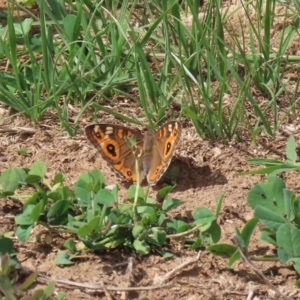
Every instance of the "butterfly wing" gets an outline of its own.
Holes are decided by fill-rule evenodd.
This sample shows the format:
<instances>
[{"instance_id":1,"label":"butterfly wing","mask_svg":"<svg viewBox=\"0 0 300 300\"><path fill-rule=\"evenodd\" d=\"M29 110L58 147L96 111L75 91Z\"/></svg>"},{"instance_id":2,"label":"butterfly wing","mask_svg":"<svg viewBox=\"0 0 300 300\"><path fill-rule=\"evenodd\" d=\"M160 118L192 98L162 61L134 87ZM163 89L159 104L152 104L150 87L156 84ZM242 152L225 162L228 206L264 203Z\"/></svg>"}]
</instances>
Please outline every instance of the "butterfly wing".
<instances>
[{"instance_id":1,"label":"butterfly wing","mask_svg":"<svg viewBox=\"0 0 300 300\"><path fill-rule=\"evenodd\" d=\"M133 154L132 149L129 145L127 139L130 138L135 138L137 146L142 146L143 140L143 136L141 132L137 130L133 130L122 126L107 124L93 124L95 125L90 125L85 128L85 132L88 139L99 151L104 159L108 162L112 169L123 175L127 180L131 180L135 182L137 180L137 176L135 168L135 157Z\"/></svg>"},{"instance_id":2,"label":"butterfly wing","mask_svg":"<svg viewBox=\"0 0 300 300\"><path fill-rule=\"evenodd\" d=\"M180 141L181 133L181 124L175 121L171 121L166 123L157 130L154 140L152 153L151 160L148 170L144 170L147 175L147 180L150 185L155 185L167 169L171 161L175 151L176 147Z\"/></svg>"}]
</instances>

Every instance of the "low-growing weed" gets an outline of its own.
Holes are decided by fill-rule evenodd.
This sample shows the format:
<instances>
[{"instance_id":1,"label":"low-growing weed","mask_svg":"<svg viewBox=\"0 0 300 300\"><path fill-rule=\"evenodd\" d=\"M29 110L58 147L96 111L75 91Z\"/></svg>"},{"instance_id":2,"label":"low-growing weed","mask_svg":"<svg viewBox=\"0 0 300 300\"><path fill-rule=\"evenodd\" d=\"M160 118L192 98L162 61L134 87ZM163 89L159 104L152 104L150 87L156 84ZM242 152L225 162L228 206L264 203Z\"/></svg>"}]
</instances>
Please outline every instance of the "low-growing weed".
<instances>
[{"instance_id":1,"label":"low-growing weed","mask_svg":"<svg viewBox=\"0 0 300 300\"><path fill-rule=\"evenodd\" d=\"M279 173L294 170L299 170L299 163L297 163L296 147L294 138L290 137L287 143L287 160L284 162L278 160L264 159L253 159L249 162L259 165L264 165L267 167L260 170L242 173L243 174L269 174L266 183L261 182L255 185L248 194L247 200L248 204L254 211L254 216L245 225L241 232L236 228L236 236L241 247L247 252L253 232L257 225L261 223L260 230L260 241L270 244L276 248L276 255L260 257L259 260L266 261L279 261L283 264L291 263L299 275L300 273L300 199L294 191L287 189L284 181L276 175ZM237 247L229 244L217 244L207 247L208 250L217 255L229 257L229 266L231 267L234 263L242 257ZM296 284L300 287L300 280ZM258 260L258 257L252 259Z\"/></svg>"},{"instance_id":2,"label":"low-growing weed","mask_svg":"<svg viewBox=\"0 0 300 300\"><path fill-rule=\"evenodd\" d=\"M34 291L34 293L30 296L25 296L27 291L33 284L36 280L38 273L34 272L27 276L26 280L19 284L19 274L18 270L22 267L15 257L15 254L13 250L13 244L12 240L6 237L0 237L0 298L13 300L19 299L26 300L47 300L54 299L50 296L54 293L54 283L50 282L44 290L40 289ZM1 295L5 295L5 298L2 298Z\"/></svg>"},{"instance_id":3,"label":"low-growing weed","mask_svg":"<svg viewBox=\"0 0 300 300\"><path fill-rule=\"evenodd\" d=\"M118 193L118 185L110 188L106 185L104 176L98 169L81 175L76 183L73 190L63 184L63 174L56 174L52 182L45 178L46 167L43 162L35 162L30 169L12 168L7 170L0 176L0 183L2 187L0 197L26 198L23 207L23 212L14 219L17 225L16 234L19 240L25 243L30 238L33 228L38 225L44 226L48 233L43 232L43 238L38 235L35 240L44 242L51 241L51 232L62 233L69 233L70 237L64 244L66 251L61 252L54 262L60 265L73 264L73 258L85 251L106 250L122 246L131 251L144 255L154 251L165 257L172 256L171 241L180 241L182 246L196 249L219 241L221 232L217 219L222 203L222 196L218 200L216 214L204 207L197 208L192 215L193 220L189 223L168 215L171 211L185 202L168 196L173 187L165 187L158 192L159 203L148 197L140 186L132 185L128 191L128 201L121 202ZM32 195L24 196L16 195L15 191L19 188L22 192L27 185L33 186L36 190Z\"/></svg>"}]
</instances>

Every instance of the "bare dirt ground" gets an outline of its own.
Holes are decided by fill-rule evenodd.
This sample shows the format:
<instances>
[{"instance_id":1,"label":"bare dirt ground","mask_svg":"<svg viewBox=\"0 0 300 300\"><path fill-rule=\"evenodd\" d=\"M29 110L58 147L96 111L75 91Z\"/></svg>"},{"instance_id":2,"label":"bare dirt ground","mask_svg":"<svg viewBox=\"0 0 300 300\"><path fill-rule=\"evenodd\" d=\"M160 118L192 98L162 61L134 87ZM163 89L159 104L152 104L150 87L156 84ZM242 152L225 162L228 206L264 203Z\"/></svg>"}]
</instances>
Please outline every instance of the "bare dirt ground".
<instances>
[{"instance_id":1,"label":"bare dirt ground","mask_svg":"<svg viewBox=\"0 0 300 300\"><path fill-rule=\"evenodd\" d=\"M285 146L288 135L293 134L299 141L299 125L285 123L273 141L261 136L256 147L251 144L250 137L245 137L244 143L232 142L226 145L219 142L212 142L200 139L189 121L183 120L183 137L172 164L180 167L180 174L177 180L177 185L171 196L187 201L174 213L179 218L190 220L191 214L196 208L203 206L215 210L217 195L225 194L223 207L218 221L222 230L221 241L229 243L234 233L235 228L241 228L254 215L246 200L249 189L264 178L259 176L237 176L237 173L251 169L246 159L258 157L285 159ZM42 122L35 126L27 118L20 116L8 117L15 113L0 104L0 173L11 167L29 167L34 161L43 160L48 167L47 175L51 180L57 172L62 172L66 175L65 183L71 188L80 175L96 167L102 170L106 177L108 184L120 183L120 194L125 202L127 184L122 184L110 170L97 152L87 141L83 132L84 127L91 122L90 115L84 115L77 127L79 133L73 138L69 137L66 132L61 131L57 116L49 111ZM121 249L96 254L88 253L72 266L62 268L55 265L53 261L64 242L64 237L54 236L51 244L38 244L31 239L29 243L23 244L15 240L15 249L23 266L51 277L83 283L96 284L103 282L106 286L118 288L130 286L139 287L152 287L157 279L175 268L182 263L196 257L197 253L193 251L174 246L174 258L165 259L153 253L147 256L132 255ZM171 278L165 288L129 292L126 297L119 291L109 292L114 299L140 299L145 296L152 300L179 299L185 300L208 299L246 299L251 290L260 299L272 299L275 293L247 264L241 261L235 264L232 270L227 269L228 260L211 255L203 250L198 261L182 269ZM298 277L293 268L272 262L256 263L267 278L290 299L300 299L300 293L295 286L295 281ZM14 216L21 212L21 205L10 199L0 199L0 234L15 230ZM94 292L90 289L56 283L56 291L63 290L67 299L110 299L103 291ZM250 245L249 254L253 256L257 255L272 254L273 248L260 242L257 231ZM299 195L300 183L300 175L296 173L283 174L288 189L295 190ZM133 260L133 281L129 282L126 273L127 262L131 256ZM99 122L118 123L110 116L99 114ZM70 120L79 113L76 107L70 110ZM27 156L17 154L20 148L25 148L29 151ZM151 191L150 196L154 197L161 183ZM44 282L39 282L35 287L45 286ZM7 4L0 0L0 8ZM291 131L286 131L287 125Z\"/></svg>"},{"instance_id":2,"label":"bare dirt ground","mask_svg":"<svg viewBox=\"0 0 300 300\"><path fill-rule=\"evenodd\" d=\"M191 212L201 205L215 210L217 196L222 193L226 196L219 220L222 230L222 242L229 242L236 228L242 228L243 224L252 217L252 212L247 205L246 200L247 194L253 185L261 180L260 176L237 176L238 172L249 170L247 159L255 157L271 157L284 158L286 136L280 136L274 141L254 147L248 142L238 143L233 142L228 145L200 140L189 123L184 121L183 138L172 165L179 165L180 171L176 188L172 196L186 201L175 214L183 219L191 219ZM96 167L103 170L109 185L119 181L103 161L95 149L87 142L82 130L90 121L88 116L82 119L77 136L73 139L60 130L57 117L49 113L41 123L35 127L25 117L17 116L5 123L6 128L17 129L16 132L1 132L0 141L0 173L10 167L28 167L35 161L40 160L45 162L48 168L47 175L50 179L58 172L63 172L66 176L66 183L71 187L81 174ZM194 258L198 254L187 249L174 248L174 258L167 260L153 254L143 257L137 255L133 257L134 282L126 283L126 264L130 255L123 250L119 250L98 254L89 253L70 267L61 268L55 265L53 261L64 242L63 237L54 237L50 245L41 245L32 241L23 245L15 240L17 256L24 266L52 277L79 282L98 283L102 280L107 286L121 287L125 285L136 286L153 286L154 281L190 258ZM147 296L151 299L245 299L250 290L254 289L256 294L261 296L272 295L268 286L243 262L236 263L233 270L226 269L228 261L202 251L198 262L185 268L170 280L171 286L157 290L133 292L129 294L128 299L139 299L143 296ZM297 293L290 299L296 299L300 297L294 285L297 276L292 267L270 262L257 264L272 283L280 288L286 293ZM11 200L7 199L0 202L1 229L2 233L15 229L14 216L19 213L21 208ZM91 294L85 289L77 288L56 284L56 289L65 291L68 299L104 299L104 293ZM251 242L250 255L272 254L272 249L268 246L260 243L257 234ZM285 174L288 188L298 191L300 186L299 174ZM0 106L1 119L9 114L9 109ZM21 147L26 148L30 154L26 156L18 155L18 151ZM121 195L126 202L126 185L121 184ZM99 116L102 122L117 122L109 117ZM36 129L34 133L25 132L20 127ZM160 184L149 195L153 197ZM117 292L112 292L116 299L120 299Z\"/></svg>"}]
</instances>

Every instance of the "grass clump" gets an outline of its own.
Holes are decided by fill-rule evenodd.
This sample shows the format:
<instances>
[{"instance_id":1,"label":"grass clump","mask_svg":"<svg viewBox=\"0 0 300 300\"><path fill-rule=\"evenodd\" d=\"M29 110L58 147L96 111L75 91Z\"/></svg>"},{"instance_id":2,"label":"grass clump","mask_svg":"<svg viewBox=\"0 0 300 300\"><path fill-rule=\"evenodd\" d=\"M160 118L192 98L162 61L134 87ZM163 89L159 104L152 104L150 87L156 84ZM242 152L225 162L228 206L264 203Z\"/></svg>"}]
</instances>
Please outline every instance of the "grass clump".
<instances>
[{"instance_id":1,"label":"grass clump","mask_svg":"<svg viewBox=\"0 0 300 300\"><path fill-rule=\"evenodd\" d=\"M298 33L298 26L296 10L297 4L290 6L274 1L262 1L225 8L221 1L208 1L203 9L194 1L187 0L183 6L177 1L155 1L150 3L127 1L102 2L93 3L86 1L66 3L37 1L39 17L30 12L30 17L20 22L14 21L13 14L18 14L20 6L10 8L7 12L7 25L1 29L0 50L2 57L6 57L6 70L1 72L0 101L38 122L50 107L56 111L62 127L72 135L76 133L76 124L88 107L104 111L126 121L138 124L147 123L152 128L166 119L166 112L172 116L174 106L179 107L180 114L191 119L199 135L210 138L219 138L226 141L236 137L242 139L242 135L247 129L255 140L261 131L272 137L285 119L294 115L298 97L290 92L291 81L288 76L297 66L300 58L287 55ZM121 94L142 112L137 116L119 106L117 98ZM69 104L78 105L80 109L75 118L75 124L68 123ZM283 112L278 105L278 98L284 98L288 106ZM285 25L275 32L277 21ZM253 92L256 88L261 98Z\"/></svg>"}]
</instances>

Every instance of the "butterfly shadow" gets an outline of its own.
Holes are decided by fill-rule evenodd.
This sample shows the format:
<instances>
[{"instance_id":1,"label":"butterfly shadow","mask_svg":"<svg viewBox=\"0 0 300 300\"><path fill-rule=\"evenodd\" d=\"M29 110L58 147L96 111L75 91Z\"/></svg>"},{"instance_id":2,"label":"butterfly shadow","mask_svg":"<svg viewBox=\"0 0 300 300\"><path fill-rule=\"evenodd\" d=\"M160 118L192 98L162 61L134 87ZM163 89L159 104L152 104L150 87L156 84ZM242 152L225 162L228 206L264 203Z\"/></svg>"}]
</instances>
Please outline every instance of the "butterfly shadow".
<instances>
[{"instance_id":1,"label":"butterfly shadow","mask_svg":"<svg viewBox=\"0 0 300 300\"><path fill-rule=\"evenodd\" d=\"M173 191L185 191L189 189L194 189L201 188L218 184L218 185L222 185L228 182L225 176L221 174L216 170L212 171L208 165L198 166L193 166L186 161L179 158L172 161L168 169L156 185L152 186L153 191L157 191L167 185L176 185ZM125 180L124 178L118 176L119 179L123 179L120 183L124 188L128 190L133 183ZM141 183L141 187L147 187L147 182L146 180Z\"/></svg>"},{"instance_id":2,"label":"butterfly shadow","mask_svg":"<svg viewBox=\"0 0 300 300\"><path fill-rule=\"evenodd\" d=\"M194 189L201 188L218 184L219 185L223 185L228 182L225 176L223 175L217 170L212 171L209 166L206 164L202 166L193 166L186 161L179 159L175 159L171 164L168 170L156 186L153 187L154 190L159 190L162 184L166 183L165 179L168 179L170 173L172 173L172 169L178 170L176 175L177 175L173 182L175 181L176 185L174 191L185 191L189 189Z\"/></svg>"}]
</instances>

